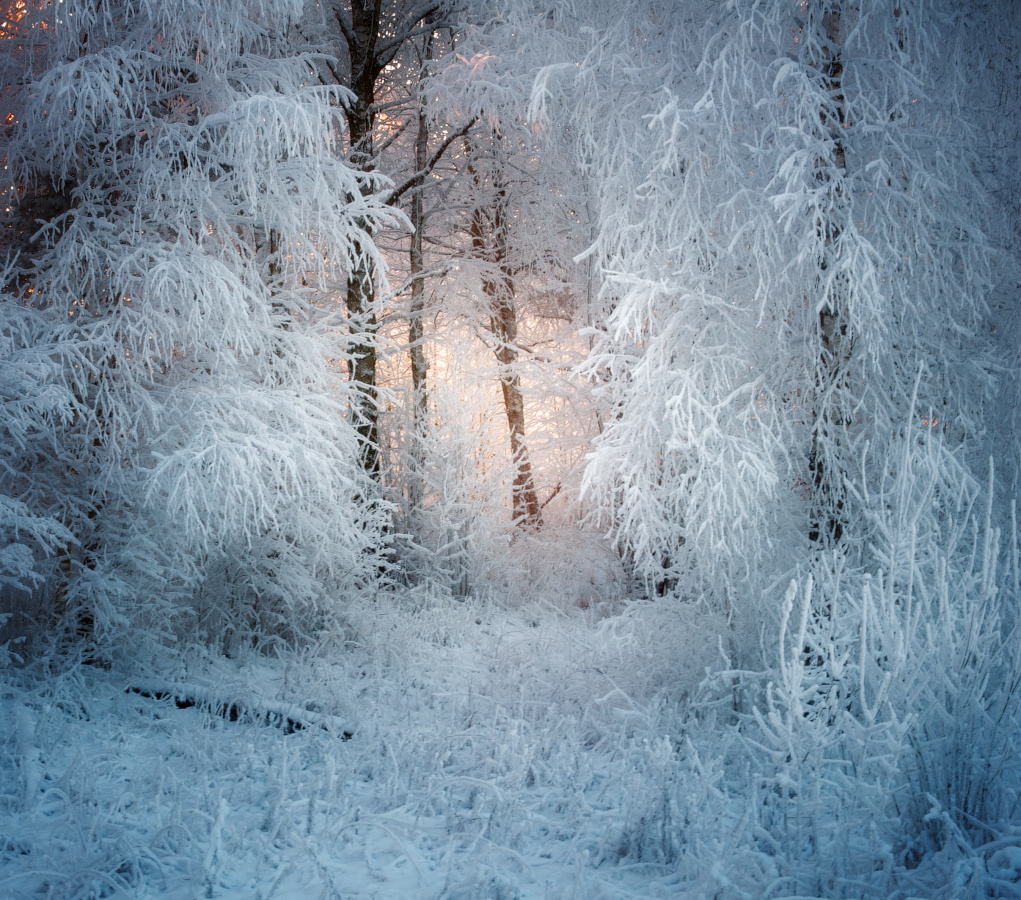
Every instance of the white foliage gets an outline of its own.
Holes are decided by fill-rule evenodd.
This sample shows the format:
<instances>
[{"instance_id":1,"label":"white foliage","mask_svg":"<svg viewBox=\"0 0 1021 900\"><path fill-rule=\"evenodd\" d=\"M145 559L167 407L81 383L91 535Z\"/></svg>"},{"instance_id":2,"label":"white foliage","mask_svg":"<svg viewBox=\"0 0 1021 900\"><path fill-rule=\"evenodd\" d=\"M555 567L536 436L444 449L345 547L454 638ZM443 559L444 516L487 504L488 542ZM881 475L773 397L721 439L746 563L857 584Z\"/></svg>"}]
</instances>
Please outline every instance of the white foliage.
<instances>
[{"instance_id":1,"label":"white foliage","mask_svg":"<svg viewBox=\"0 0 1021 900\"><path fill-rule=\"evenodd\" d=\"M884 448L906 421L920 362L926 366L915 409L947 432L950 446L980 438L993 361L985 339L992 253L979 224L981 191L972 176L973 137L955 112L955 81L929 63L941 38L937 18L878 1L843 9L837 46L828 41L821 23L831 6L811 7L804 22L788 3L687 7L656 13L637 3L621 21L590 33L575 31L573 68L556 59L537 81L532 104L544 116L570 118L576 156L592 178L599 202L599 233L588 252L602 270L605 323L585 371L602 382L611 415L591 461L587 483L613 511L617 529L634 547L640 568L651 577L695 571L691 590L776 565L810 532L811 501L821 492L839 507L850 545L863 537L859 513L843 495L865 449ZM827 364L820 316L838 309L843 333ZM839 96L831 86L828 61L837 56L842 66Z\"/></svg>"},{"instance_id":2,"label":"white foliage","mask_svg":"<svg viewBox=\"0 0 1021 900\"><path fill-rule=\"evenodd\" d=\"M44 354L56 395L69 407L62 420L48 423L59 464L48 470L52 492L74 497L70 532L62 531L44 547L69 559L57 588L65 614L89 620L98 640L130 625L159 636L199 598L209 637L216 638L229 608L237 631L249 614L270 635L312 625L326 589L352 588L371 579L385 514L359 467L356 435L348 417L349 388L340 369L352 336L342 334L329 297L361 254L373 255L373 272L386 271L364 231L402 221L372 191L386 186L345 166L336 147L347 91L314 85L314 57L289 55L278 42L279 27L301 11L295 4L182 3L93 7L61 2L52 30L49 66L28 86L10 158L22 183L48 183L67 196L66 212L44 224L31 278L31 308L16 313L36 324L31 346ZM48 410L37 401L26 414L40 429Z\"/></svg>"},{"instance_id":3,"label":"white foliage","mask_svg":"<svg viewBox=\"0 0 1021 900\"><path fill-rule=\"evenodd\" d=\"M55 450L53 438L55 431L69 422L75 402L67 386L60 384L59 369L46 345L44 336L53 318L10 302L0 303L0 591L26 591L38 586L43 579L37 560L74 540L72 534L63 523L69 502L51 491L41 470ZM0 276L5 281L12 277L13 265L7 265Z\"/></svg>"},{"instance_id":4,"label":"white foliage","mask_svg":"<svg viewBox=\"0 0 1021 900\"><path fill-rule=\"evenodd\" d=\"M982 231L972 138L957 112L954 54L940 5L869 2L842 9L842 98L828 89L822 30L802 17L836 10L835 3L626 4L558 2L548 10L510 3L505 25L549 57L530 104L572 197L599 214L581 264L595 268L604 288L587 372L605 404L587 481L638 567L666 596L634 601L608 547L566 514L528 536L498 519L507 479L495 414L479 405L470 329L485 317L462 305L464 331L441 334L452 386L436 387L421 474L427 506L412 511L424 550L400 593L357 591L374 579L383 512L358 467L347 385L324 360L347 361L354 336L337 334L322 291L351 266L353 222L386 215L332 156L332 106L268 40L290 7L265 7L227 28L234 6L143 3L119 20L103 6L75 10L97 35L118 34L75 70L83 75L149 46L157 25L175 62L150 81L144 104L90 87L88 119L99 131L146 118L146 137L117 152L66 116L53 141L80 132L86 164L67 166L76 205L47 229L31 295L4 294L0 318L0 580L13 590L57 581L67 613L86 612L94 639L205 633L214 652L163 653L159 672L29 664L0 642L0 805L0 889L69 898L160 893L268 896L761 898L819 896L1017 896L1021 882L1021 656L1016 508L988 447L1012 447L985 406L995 366L985 339L991 248ZM447 83L470 96L472 112L525 108L525 97L497 97L501 66L524 55L476 60L477 84ZM846 528L834 547L808 540L816 453ZM837 377L823 377L819 313L838 305L848 326ZM190 689L198 709L124 690L125 684ZM59 161L29 142L19 152L43 184ZM77 29L58 33L54 59L80 61ZM307 718L307 727L286 735L253 710ZM24 134L51 128L30 95ZM840 165L831 124L844 106Z\"/></svg>"}]
</instances>

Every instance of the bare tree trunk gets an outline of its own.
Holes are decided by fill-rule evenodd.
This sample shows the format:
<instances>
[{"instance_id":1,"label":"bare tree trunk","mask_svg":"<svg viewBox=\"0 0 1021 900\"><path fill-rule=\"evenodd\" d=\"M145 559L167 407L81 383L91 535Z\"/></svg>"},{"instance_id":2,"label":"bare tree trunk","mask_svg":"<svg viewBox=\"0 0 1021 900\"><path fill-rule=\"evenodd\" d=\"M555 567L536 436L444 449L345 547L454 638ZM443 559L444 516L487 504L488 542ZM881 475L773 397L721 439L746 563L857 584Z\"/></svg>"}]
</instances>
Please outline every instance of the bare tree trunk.
<instances>
[{"instance_id":1,"label":"bare tree trunk","mask_svg":"<svg viewBox=\"0 0 1021 900\"><path fill-rule=\"evenodd\" d=\"M375 339L378 327L376 287L368 256L357 245L354 269L349 273L346 295L349 332L360 337L352 349L350 377L357 390L355 423L361 446L361 462L366 472L378 478L380 465L378 438L378 393L376 385L377 357ZM344 78L334 68L333 73L338 82L346 84L356 97L345 110L348 126L349 146L348 159L351 165L365 172L371 171L374 165L373 128L376 81L383 67L377 60L377 46L383 0L352 0L349 20L339 7L334 11L348 49L351 69L349 78ZM367 223L361 223L367 242L372 239Z\"/></svg>"},{"instance_id":2,"label":"bare tree trunk","mask_svg":"<svg viewBox=\"0 0 1021 900\"><path fill-rule=\"evenodd\" d=\"M420 86L415 147L415 175L410 202L409 218L413 229L409 253L409 271L411 283L411 295L408 324L408 341L412 381L412 399L411 470L409 482L409 498L411 511L419 509L424 499L422 472L424 464L424 442L428 429L428 403L427 382L428 364L424 347L424 311L425 301L424 244L425 214L423 192L428 156L429 126L425 96ZM420 85L426 76L428 63L432 55L432 33L426 37L424 58L420 72Z\"/></svg>"},{"instance_id":3,"label":"bare tree trunk","mask_svg":"<svg viewBox=\"0 0 1021 900\"><path fill-rule=\"evenodd\" d=\"M515 343L517 335L516 310L512 292L499 290L498 282L489 281L483 286L491 302L490 328L497 342L495 354L500 364L500 380L509 430L510 446L515 468L512 496L514 520L519 524L538 528L543 525L525 438L524 404L519 375L516 371L518 353Z\"/></svg>"},{"instance_id":4,"label":"bare tree trunk","mask_svg":"<svg viewBox=\"0 0 1021 900\"><path fill-rule=\"evenodd\" d=\"M359 336L351 351L350 376L358 391L355 415L355 423L361 446L361 461L365 471L378 478L380 466L378 423L378 393L376 385L377 355L375 340L378 324L375 308L377 298L372 274L367 264L362 263L349 275L346 300L349 331Z\"/></svg>"},{"instance_id":5,"label":"bare tree trunk","mask_svg":"<svg viewBox=\"0 0 1021 900\"><path fill-rule=\"evenodd\" d=\"M425 225L423 189L428 161L429 125L425 98L420 93L415 151L415 166L416 180L411 199L410 218L413 229L409 258L411 283L411 299L409 317L409 348L413 389L413 410L416 438L424 435L427 422L428 399L427 394L427 377L428 365L423 344L424 331L423 320L425 287L423 238ZM421 74L424 79L428 62L432 57L432 34L426 39L425 54Z\"/></svg>"},{"instance_id":6,"label":"bare tree trunk","mask_svg":"<svg viewBox=\"0 0 1021 900\"><path fill-rule=\"evenodd\" d=\"M517 325L513 275L508 259L507 195L498 173L494 177L492 208L488 213L479 205L473 211L471 223L472 252L475 256L488 262L499 274L486 274L482 280L482 287L490 306L490 330L496 341L494 352L499 363L500 380L509 430L510 447L515 471L512 494L513 518L518 525L538 528L542 525L541 508L538 502L525 436L524 404L518 372ZM481 175L471 162L473 148L468 146L469 172L477 188L481 183Z\"/></svg>"}]
</instances>

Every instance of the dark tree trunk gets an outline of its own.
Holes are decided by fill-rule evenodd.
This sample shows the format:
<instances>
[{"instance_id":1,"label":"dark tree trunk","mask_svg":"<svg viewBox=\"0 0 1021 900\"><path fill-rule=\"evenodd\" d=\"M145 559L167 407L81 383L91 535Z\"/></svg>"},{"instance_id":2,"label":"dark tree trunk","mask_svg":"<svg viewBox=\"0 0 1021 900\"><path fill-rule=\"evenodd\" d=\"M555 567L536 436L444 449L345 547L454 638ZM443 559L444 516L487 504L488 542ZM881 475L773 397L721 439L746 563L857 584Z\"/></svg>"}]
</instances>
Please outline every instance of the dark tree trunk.
<instances>
[{"instance_id":1,"label":"dark tree trunk","mask_svg":"<svg viewBox=\"0 0 1021 900\"><path fill-rule=\"evenodd\" d=\"M509 431L510 448L515 471L512 494L513 518L518 525L541 528L542 519L525 438L524 402L518 373L517 322L513 275L508 258L507 194L497 171L493 178L491 207L488 211L477 205L473 211L470 229L473 256L490 264L489 272L482 278L482 288L489 302L490 321L489 328L495 340L494 352L500 365L499 372ZM471 161L474 148L468 146L469 172L476 187L481 187L481 175Z\"/></svg>"},{"instance_id":2,"label":"dark tree trunk","mask_svg":"<svg viewBox=\"0 0 1021 900\"><path fill-rule=\"evenodd\" d=\"M425 215L423 193L428 157L429 127L425 97L420 93L415 150L415 181L410 206L410 218L413 229L409 257L411 285L411 299L409 315L409 348L413 389L413 410L416 440L424 434L426 429L428 404L427 385L428 364L423 346L424 330L423 316L425 303L424 242ZM422 69L422 76L426 75L426 67L432 56L432 35L426 39L425 58Z\"/></svg>"},{"instance_id":3,"label":"dark tree trunk","mask_svg":"<svg viewBox=\"0 0 1021 900\"><path fill-rule=\"evenodd\" d=\"M815 224L825 247L820 266L820 284L831 284L819 313L820 356L816 376L816 400L809 462L812 475L812 506L810 514L809 537L813 543L836 544L842 539L845 522L843 472L845 467L840 448L847 445L846 431L849 424L849 391L847 367L850 357L852 338L848 331L846 281L841 275L830 280L829 272L836 261L842 229L841 223L832 216ZM843 67L841 59L841 6L837 4L828 7L812 26L820 29L824 51L818 65L831 100L821 112L822 122L830 138L831 155L820 160L820 180L831 194L831 209L839 210L844 207L843 182L846 164L842 130L847 122L842 85Z\"/></svg>"},{"instance_id":4,"label":"dark tree trunk","mask_svg":"<svg viewBox=\"0 0 1021 900\"><path fill-rule=\"evenodd\" d=\"M361 171L370 172L375 166L374 128L377 81L403 45L421 32L422 27L431 28L441 3L384 4L384 0L351 0L349 8L340 6L333 8L348 54L350 71L344 74L331 63L326 64L336 81L350 88L356 97L346 110L349 142L348 161ZM360 336L352 351L351 376L359 394L356 412L356 423L362 446L362 464L374 478L380 475L376 337L378 326L377 279L366 254L358 253L348 280L346 305L351 333ZM413 371L417 362L422 381L422 394L416 389L416 416L424 406L424 354L421 350L421 319L420 306L417 326L412 315L411 329L419 332L412 339ZM409 185L391 195L390 202L396 204ZM429 139L427 125L420 116L420 129L425 127L425 142ZM363 225L367 242L373 238L369 226ZM418 265L421 266L421 239L418 235ZM417 296L421 299L423 288L420 277ZM422 167L427 170L436 162L434 158Z\"/></svg>"},{"instance_id":5,"label":"dark tree trunk","mask_svg":"<svg viewBox=\"0 0 1021 900\"><path fill-rule=\"evenodd\" d=\"M378 477L380 469L378 430L378 394L376 385L377 357L375 338L378 325L376 313L376 292L372 274L367 266L359 266L349 275L346 301L350 333L359 336L351 350L350 377L357 387L358 395L355 413L355 423L361 446L361 460L365 471L374 477Z\"/></svg>"},{"instance_id":6,"label":"dark tree trunk","mask_svg":"<svg viewBox=\"0 0 1021 900\"><path fill-rule=\"evenodd\" d=\"M361 247L357 247L352 271L348 275L346 302L350 334L358 336L352 350L350 377L357 390L355 422L360 441L362 466L374 478L379 476L380 462L378 439L378 394L376 384L377 359L375 338L378 326L375 275ZM350 73L346 79L334 70L334 75L354 93L355 99L346 110L349 137L348 162L366 173L374 167L373 126L376 81L385 65L378 60L376 52L383 0L352 0L349 21L342 9L336 9L335 14L348 49ZM363 223L366 240L371 241L369 226Z\"/></svg>"}]
</instances>

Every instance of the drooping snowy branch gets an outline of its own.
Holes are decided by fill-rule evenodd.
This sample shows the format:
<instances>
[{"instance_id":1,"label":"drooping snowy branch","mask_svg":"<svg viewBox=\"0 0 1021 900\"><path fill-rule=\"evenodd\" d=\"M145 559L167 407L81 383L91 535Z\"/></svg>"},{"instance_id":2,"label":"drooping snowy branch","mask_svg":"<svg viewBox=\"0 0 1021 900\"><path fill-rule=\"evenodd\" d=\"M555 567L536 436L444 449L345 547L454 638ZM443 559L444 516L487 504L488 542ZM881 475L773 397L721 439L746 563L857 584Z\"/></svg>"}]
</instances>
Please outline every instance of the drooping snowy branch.
<instances>
[{"instance_id":1,"label":"drooping snowy branch","mask_svg":"<svg viewBox=\"0 0 1021 900\"><path fill-rule=\"evenodd\" d=\"M278 45L278 25L301 13L294 4L188 3L121 6L115 15L73 2L62 4L52 32L51 65L27 86L21 119L8 153L17 179L25 185L51 184L67 198L63 211L42 223L34 263L26 275L31 305L21 308L12 295L3 305L37 325L32 344L49 364L48 376L70 411L48 425L58 456L45 468L49 492L73 497L67 532L52 532L46 548L60 563L48 569L64 613L102 639L125 625L144 626L155 636L200 607L206 629L221 630L231 608L231 632L303 628L330 584L356 584L371 573L383 515L357 464L358 444L350 413L350 390L337 366L348 358L352 339L330 324L330 292L356 267L369 262L381 278L386 267L364 231L402 221L385 203L386 180L353 170L341 160L337 139L349 91L313 84L314 60ZM43 411L38 405L26 415L40 423Z\"/></svg>"}]
</instances>

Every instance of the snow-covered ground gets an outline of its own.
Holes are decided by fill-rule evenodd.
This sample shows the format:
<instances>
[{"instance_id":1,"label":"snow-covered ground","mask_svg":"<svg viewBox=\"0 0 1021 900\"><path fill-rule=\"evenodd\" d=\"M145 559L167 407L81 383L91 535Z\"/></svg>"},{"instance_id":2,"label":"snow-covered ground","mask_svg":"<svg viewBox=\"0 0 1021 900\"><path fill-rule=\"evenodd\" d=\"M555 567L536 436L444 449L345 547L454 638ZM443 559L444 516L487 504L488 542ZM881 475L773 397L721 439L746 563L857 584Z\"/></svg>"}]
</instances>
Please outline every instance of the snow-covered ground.
<instances>
[{"instance_id":1,"label":"snow-covered ground","mask_svg":"<svg viewBox=\"0 0 1021 900\"><path fill-rule=\"evenodd\" d=\"M670 817L697 816L717 775L710 760L696 786L691 764L702 765L686 747L664 680L683 686L698 679L699 643L675 614L648 606L601 618L593 609L566 614L544 607L508 609L484 602L432 603L406 598L366 603L350 611L352 641L334 652L303 660L284 658L198 664L173 672L136 676L88 667L38 680L7 671L0 710L0 896L9 897L466 898L673 897L679 889L676 863L682 853ZM242 713L235 721L155 694L172 683L183 694L235 703L247 712L311 710L305 728L290 731Z\"/></svg>"},{"instance_id":2,"label":"snow-covered ground","mask_svg":"<svg viewBox=\"0 0 1021 900\"><path fill-rule=\"evenodd\" d=\"M915 870L876 864L854 874L855 859L892 858L887 836L873 828L876 847L847 839L869 831L841 827L847 811L827 810L815 782L815 807L803 805L789 781L757 775L733 729L713 717L704 696L693 707L689 696L721 653L709 618L672 601L584 609L417 596L411 593L352 603L343 639L300 658L285 655L183 662L176 671L126 673L87 666L61 671L0 669L0 897L9 898L342 898L481 900L834 896L887 896L898 883L920 898L967 896L983 857L959 860L940 853ZM1021 870L1021 834L986 853L985 881L1003 875L1004 896L1016 896ZM201 707L210 701L235 708L234 718Z\"/></svg>"}]
</instances>

